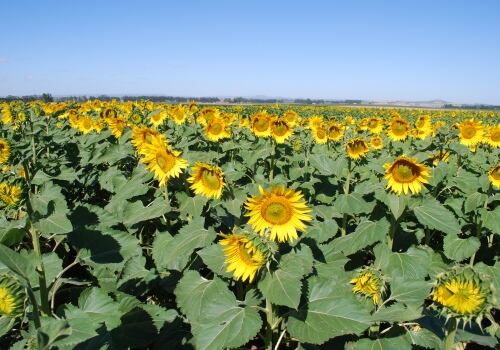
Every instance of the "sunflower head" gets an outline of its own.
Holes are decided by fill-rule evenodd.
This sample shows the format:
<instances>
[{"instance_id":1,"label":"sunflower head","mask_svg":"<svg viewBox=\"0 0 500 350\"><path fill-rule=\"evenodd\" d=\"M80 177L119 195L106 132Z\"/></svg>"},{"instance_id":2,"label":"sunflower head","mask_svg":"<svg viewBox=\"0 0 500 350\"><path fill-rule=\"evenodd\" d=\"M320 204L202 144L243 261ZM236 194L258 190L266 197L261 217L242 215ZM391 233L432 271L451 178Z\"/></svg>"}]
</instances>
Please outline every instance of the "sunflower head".
<instances>
[{"instance_id":1,"label":"sunflower head","mask_svg":"<svg viewBox=\"0 0 500 350\"><path fill-rule=\"evenodd\" d=\"M372 133L377 134L379 134L383 129L383 124L382 119L381 119L377 117L371 117L373 118L369 118L366 122L366 129Z\"/></svg>"},{"instance_id":2,"label":"sunflower head","mask_svg":"<svg viewBox=\"0 0 500 350\"><path fill-rule=\"evenodd\" d=\"M422 115L418 117L415 122L415 127L418 129L431 129L431 117L428 115Z\"/></svg>"},{"instance_id":3,"label":"sunflower head","mask_svg":"<svg viewBox=\"0 0 500 350\"><path fill-rule=\"evenodd\" d=\"M400 156L392 163L385 164L386 175L385 176L388 182L387 188L398 194L402 193L406 194L411 191L414 195L418 193L423 189L423 184L428 183L429 174L429 170L427 166L418 162L417 160L403 156Z\"/></svg>"},{"instance_id":4,"label":"sunflower head","mask_svg":"<svg viewBox=\"0 0 500 350\"><path fill-rule=\"evenodd\" d=\"M219 167L211 165L206 163L198 162L193 166L192 171L192 175L188 180L191 184L190 188L195 192L195 194L204 196L210 198L219 198L221 197L224 185L224 176L222 171Z\"/></svg>"},{"instance_id":5,"label":"sunflower head","mask_svg":"<svg viewBox=\"0 0 500 350\"><path fill-rule=\"evenodd\" d=\"M383 146L383 141L381 137L378 135L373 135L370 141L370 145L373 149L378 150L382 149L384 145Z\"/></svg>"},{"instance_id":6,"label":"sunflower head","mask_svg":"<svg viewBox=\"0 0 500 350\"><path fill-rule=\"evenodd\" d=\"M328 132L325 124L321 122L321 124L314 128L310 128L314 139L316 143L321 144L323 144L327 143L328 139Z\"/></svg>"},{"instance_id":7,"label":"sunflower head","mask_svg":"<svg viewBox=\"0 0 500 350\"><path fill-rule=\"evenodd\" d=\"M358 160L364 157L365 157L369 150L366 141L360 138L356 138L347 142L345 148L346 146L346 151L349 157L354 160Z\"/></svg>"},{"instance_id":8,"label":"sunflower head","mask_svg":"<svg viewBox=\"0 0 500 350\"><path fill-rule=\"evenodd\" d=\"M245 204L245 208L249 211L245 216L249 217L249 223L256 232L264 236L269 236L270 240L282 242L289 240L292 241L298 238L297 230L301 231L305 231L306 227L305 222L312 220L310 213L311 212L306 203L301 192L290 189L280 186L276 186L267 191L259 186L260 195L255 196L248 198Z\"/></svg>"},{"instance_id":9,"label":"sunflower head","mask_svg":"<svg viewBox=\"0 0 500 350\"><path fill-rule=\"evenodd\" d=\"M0 164L2 164L6 163L10 155L10 147L8 142L7 141L7 140L0 138Z\"/></svg>"},{"instance_id":10,"label":"sunflower head","mask_svg":"<svg viewBox=\"0 0 500 350\"><path fill-rule=\"evenodd\" d=\"M483 126L480 121L475 121L474 119L470 119L456 125L459 130L459 135L460 143L471 148L476 146L482 140L484 132Z\"/></svg>"},{"instance_id":11,"label":"sunflower head","mask_svg":"<svg viewBox=\"0 0 500 350\"><path fill-rule=\"evenodd\" d=\"M125 119L121 117L116 117L118 118L110 118L106 119L106 121L111 132L116 138L120 138L127 124Z\"/></svg>"},{"instance_id":12,"label":"sunflower head","mask_svg":"<svg viewBox=\"0 0 500 350\"><path fill-rule=\"evenodd\" d=\"M230 127L222 117L215 116L207 120L205 127L205 135L207 139L214 142L231 137Z\"/></svg>"},{"instance_id":13,"label":"sunflower head","mask_svg":"<svg viewBox=\"0 0 500 350\"><path fill-rule=\"evenodd\" d=\"M7 275L0 275L0 316L12 317L21 316L24 310L24 304L26 299L26 295L25 290L18 281L11 276Z\"/></svg>"},{"instance_id":14,"label":"sunflower head","mask_svg":"<svg viewBox=\"0 0 500 350\"><path fill-rule=\"evenodd\" d=\"M282 119L288 123L289 126L293 128L296 125L300 118L298 114L294 111L288 110L290 111L287 111L283 114Z\"/></svg>"},{"instance_id":15,"label":"sunflower head","mask_svg":"<svg viewBox=\"0 0 500 350\"><path fill-rule=\"evenodd\" d=\"M445 274L438 279L431 294L432 300L441 311L449 316L453 316L458 318L467 319L478 318L488 307L488 300L490 291L481 280L479 276L470 268L459 268Z\"/></svg>"},{"instance_id":16,"label":"sunflower head","mask_svg":"<svg viewBox=\"0 0 500 350\"><path fill-rule=\"evenodd\" d=\"M251 123L251 128L254 134L258 137L267 137L271 135L271 123L272 119L270 115L265 111L264 111L253 114L250 119Z\"/></svg>"},{"instance_id":17,"label":"sunflower head","mask_svg":"<svg viewBox=\"0 0 500 350\"><path fill-rule=\"evenodd\" d=\"M344 133L344 127L340 124L333 120L329 122L328 127L328 139L331 141L338 141L343 137Z\"/></svg>"},{"instance_id":18,"label":"sunflower head","mask_svg":"<svg viewBox=\"0 0 500 350\"><path fill-rule=\"evenodd\" d=\"M493 126L489 127L486 134L484 138L484 141L492 147L495 148L500 148L500 125L496 125L498 126Z\"/></svg>"},{"instance_id":19,"label":"sunflower head","mask_svg":"<svg viewBox=\"0 0 500 350\"><path fill-rule=\"evenodd\" d=\"M492 185L493 186L500 189L500 163L498 163L490 169L488 173L488 177Z\"/></svg>"},{"instance_id":20,"label":"sunflower head","mask_svg":"<svg viewBox=\"0 0 500 350\"><path fill-rule=\"evenodd\" d=\"M142 161L150 171L154 173L154 177L159 181L159 186L163 186L167 183L167 179L179 177L183 170L188 167L188 162L184 159L180 158L180 151L171 150L167 145L155 143L156 144L148 144L144 145L141 151L143 155Z\"/></svg>"},{"instance_id":21,"label":"sunflower head","mask_svg":"<svg viewBox=\"0 0 500 350\"><path fill-rule=\"evenodd\" d=\"M226 272L232 272L235 279L244 281L252 282L258 272L265 264L267 260L266 250L264 249L262 244L258 244L258 240L247 234L241 233L235 233L227 235L222 235L224 238L218 242L222 246L225 258L225 263L227 267Z\"/></svg>"},{"instance_id":22,"label":"sunflower head","mask_svg":"<svg viewBox=\"0 0 500 350\"><path fill-rule=\"evenodd\" d=\"M277 143L284 143L293 133L293 127L286 120L282 119L276 119L272 121L271 126L271 134Z\"/></svg>"},{"instance_id":23,"label":"sunflower head","mask_svg":"<svg viewBox=\"0 0 500 350\"><path fill-rule=\"evenodd\" d=\"M158 130L154 129L148 127L143 125L134 126L132 130L132 143L135 147L140 154L145 145L166 144L166 138Z\"/></svg>"},{"instance_id":24,"label":"sunflower head","mask_svg":"<svg viewBox=\"0 0 500 350\"><path fill-rule=\"evenodd\" d=\"M157 127L161 125L165 120L168 116L167 112L163 110L158 111L152 112L149 116L150 121L153 126Z\"/></svg>"},{"instance_id":25,"label":"sunflower head","mask_svg":"<svg viewBox=\"0 0 500 350\"><path fill-rule=\"evenodd\" d=\"M377 305L381 302L381 299L385 290L385 284L382 279L379 272L375 270L368 268L360 271L357 276L351 279L350 283L353 284L352 292L356 294L360 294L364 296L372 299L374 304Z\"/></svg>"},{"instance_id":26,"label":"sunflower head","mask_svg":"<svg viewBox=\"0 0 500 350\"><path fill-rule=\"evenodd\" d=\"M178 106L174 106L169 109L169 113L171 118L177 125L181 125L182 124L186 121L188 113L186 111L185 107L182 105L176 105Z\"/></svg>"},{"instance_id":27,"label":"sunflower head","mask_svg":"<svg viewBox=\"0 0 500 350\"><path fill-rule=\"evenodd\" d=\"M10 184L6 182L1 182L0 185L0 206L13 206L17 204L20 200L21 198L22 190L20 186L14 184Z\"/></svg>"},{"instance_id":28,"label":"sunflower head","mask_svg":"<svg viewBox=\"0 0 500 350\"><path fill-rule=\"evenodd\" d=\"M394 141L402 141L406 139L409 133L409 124L405 119L401 118L393 118L391 122L390 123L387 133L390 139Z\"/></svg>"},{"instance_id":29,"label":"sunflower head","mask_svg":"<svg viewBox=\"0 0 500 350\"><path fill-rule=\"evenodd\" d=\"M322 116L314 115L316 116L311 116L308 120L308 127L312 130L322 125L324 126L323 116L322 118Z\"/></svg>"}]
</instances>

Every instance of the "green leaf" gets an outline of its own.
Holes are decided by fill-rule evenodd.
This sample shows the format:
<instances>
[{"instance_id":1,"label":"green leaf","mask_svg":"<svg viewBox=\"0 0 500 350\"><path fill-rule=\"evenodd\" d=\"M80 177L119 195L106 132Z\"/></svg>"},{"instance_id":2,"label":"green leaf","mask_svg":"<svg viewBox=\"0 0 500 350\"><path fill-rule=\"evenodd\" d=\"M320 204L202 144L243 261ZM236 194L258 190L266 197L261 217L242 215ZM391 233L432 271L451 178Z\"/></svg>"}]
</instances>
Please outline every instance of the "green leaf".
<instances>
[{"instance_id":1,"label":"green leaf","mask_svg":"<svg viewBox=\"0 0 500 350\"><path fill-rule=\"evenodd\" d=\"M17 220L9 221L5 218L0 218L0 244L3 244L7 246L12 246L18 243L23 239L26 234L25 228L26 222L25 220Z\"/></svg>"},{"instance_id":2,"label":"green leaf","mask_svg":"<svg viewBox=\"0 0 500 350\"><path fill-rule=\"evenodd\" d=\"M338 231L338 225L336 221L331 219L327 219L321 222L315 220L312 225L312 226L308 228L307 235L302 237L311 237L319 243L323 243L334 237Z\"/></svg>"},{"instance_id":3,"label":"green leaf","mask_svg":"<svg viewBox=\"0 0 500 350\"><path fill-rule=\"evenodd\" d=\"M386 198L386 202L393 215L396 220L402 215L406 207L406 198L405 196L401 196L390 193L388 193Z\"/></svg>"},{"instance_id":4,"label":"green leaf","mask_svg":"<svg viewBox=\"0 0 500 350\"><path fill-rule=\"evenodd\" d=\"M399 302L397 302L389 306L384 306L378 309L373 313L372 318L373 321L394 322L398 322L411 321L419 319L423 316L421 307L416 307L411 305L407 306Z\"/></svg>"},{"instance_id":5,"label":"green leaf","mask_svg":"<svg viewBox=\"0 0 500 350\"><path fill-rule=\"evenodd\" d=\"M301 251L293 251L282 256L280 262L280 267L271 273L267 273L264 278L259 282L258 286L264 296L273 304L287 306L296 309L300 301L302 284L301 280L303 275L309 273L312 267L312 253L307 246L302 246Z\"/></svg>"},{"instance_id":6,"label":"green leaf","mask_svg":"<svg viewBox=\"0 0 500 350\"><path fill-rule=\"evenodd\" d=\"M423 305L424 299L428 296L432 286L430 283L422 280L406 280L399 277L395 277L391 282L391 294L389 298L391 300L396 300L405 304L410 305L417 307Z\"/></svg>"},{"instance_id":7,"label":"green leaf","mask_svg":"<svg viewBox=\"0 0 500 350\"><path fill-rule=\"evenodd\" d=\"M198 248L202 248L210 244L216 238L216 233L213 228L205 229L203 226L204 218L198 217L182 228L178 234L172 237L164 234L158 234L153 244L153 258L158 269L163 270L169 269L181 271L188 263L194 250Z\"/></svg>"},{"instance_id":8,"label":"green leaf","mask_svg":"<svg viewBox=\"0 0 500 350\"><path fill-rule=\"evenodd\" d=\"M394 277L400 277L407 280L422 279L428 275L428 272L431 261L431 257L428 251L424 249L415 247L410 247L407 252L404 253L390 252L386 245L380 244L374 248L376 259L375 265L379 267L385 273Z\"/></svg>"},{"instance_id":9,"label":"green leaf","mask_svg":"<svg viewBox=\"0 0 500 350\"><path fill-rule=\"evenodd\" d=\"M435 199L427 198L422 201L422 205L414 207L414 212L419 222L429 228L434 229L451 234L458 234L460 231L460 225L457 219L452 212L447 209Z\"/></svg>"},{"instance_id":10,"label":"green leaf","mask_svg":"<svg viewBox=\"0 0 500 350\"><path fill-rule=\"evenodd\" d=\"M368 202L363 198L361 194L355 193L351 193L349 194L342 194L338 195L336 200L334 204L335 208L341 213L352 215L371 212L375 206L375 202Z\"/></svg>"},{"instance_id":11,"label":"green leaf","mask_svg":"<svg viewBox=\"0 0 500 350\"><path fill-rule=\"evenodd\" d=\"M337 170L337 162L330 157L329 155L325 154L312 154L309 158L310 163L317 171L318 169L319 174L328 176L334 174Z\"/></svg>"},{"instance_id":12,"label":"green leaf","mask_svg":"<svg viewBox=\"0 0 500 350\"><path fill-rule=\"evenodd\" d=\"M371 325L371 317L369 313L356 298L345 284L339 284L334 280L312 278L308 280L309 282L309 291L306 303L299 307L298 311L291 314L288 320L288 328L290 335L300 341L315 344L321 344L331 338L342 335L349 334L359 334Z\"/></svg>"},{"instance_id":13,"label":"green leaf","mask_svg":"<svg viewBox=\"0 0 500 350\"><path fill-rule=\"evenodd\" d=\"M447 257L458 262L462 261L470 257L477 252L481 245L480 240L476 237L469 237L464 239L460 238L455 234L448 234L444 239L444 252Z\"/></svg>"},{"instance_id":14,"label":"green leaf","mask_svg":"<svg viewBox=\"0 0 500 350\"><path fill-rule=\"evenodd\" d=\"M333 240L333 245L337 251L340 251L347 255L353 254L361 249L380 241L384 241L389 229L389 224L386 219L381 219L376 222L365 220L359 224L354 232L343 237L340 237Z\"/></svg>"},{"instance_id":15,"label":"green leaf","mask_svg":"<svg viewBox=\"0 0 500 350\"><path fill-rule=\"evenodd\" d=\"M27 278L28 272L29 261L22 256L18 253L0 243L0 262L13 272L22 277Z\"/></svg>"},{"instance_id":16,"label":"green leaf","mask_svg":"<svg viewBox=\"0 0 500 350\"><path fill-rule=\"evenodd\" d=\"M125 206L123 210L123 215L121 219L124 225L130 226L137 223L148 220L156 218L164 214L170 210L170 206L166 200L162 197L158 197L152 202L148 205L144 206L141 201L136 201L132 203L125 201Z\"/></svg>"},{"instance_id":17,"label":"green leaf","mask_svg":"<svg viewBox=\"0 0 500 350\"><path fill-rule=\"evenodd\" d=\"M189 216L193 218L198 218L201 214L206 203L207 203L208 199L202 196L198 196L190 197L184 192L180 192L176 194L180 204L179 206L179 210L184 217L188 217Z\"/></svg>"},{"instance_id":18,"label":"green leaf","mask_svg":"<svg viewBox=\"0 0 500 350\"><path fill-rule=\"evenodd\" d=\"M471 212L472 211L478 208L483 206L488 197L487 195L482 193L474 192L466 197L464 204L465 213Z\"/></svg>"},{"instance_id":19,"label":"green leaf","mask_svg":"<svg viewBox=\"0 0 500 350\"><path fill-rule=\"evenodd\" d=\"M497 206L494 210L490 211L483 209L480 210L482 225L493 233L498 234L500 234L500 225L498 224L500 221L500 206Z\"/></svg>"},{"instance_id":20,"label":"green leaf","mask_svg":"<svg viewBox=\"0 0 500 350\"><path fill-rule=\"evenodd\" d=\"M73 226L70 220L68 219L66 210L57 210L53 213L45 218L40 219L34 223L35 227L42 233L46 235L53 234L57 234L57 235L69 233L73 230Z\"/></svg>"},{"instance_id":21,"label":"green leaf","mask_svg":"<svg viewBox=\"0 0 500 350\"><path fill-rule=\"evenodd\" d=\"M227 266L225 263L225 258L223 250L221 244L213 244L198 251L197 253L202 259L205 264L209 268L215 273L223 277L230 278L233 274L226 272Z\"/></svg>"},{"instance_id":22,"label":"green leaf","mask_svg":"<svg viewBox=\"0 0 500 350\"><path fill-rule=\"evenodd\" d=\"M368 339L362 339L356 342L353 349L358 350L411 350L411 343L407 341L404 337L396 337L394 338L379 338L374 340Z\"/></svg>"}]
</instances>

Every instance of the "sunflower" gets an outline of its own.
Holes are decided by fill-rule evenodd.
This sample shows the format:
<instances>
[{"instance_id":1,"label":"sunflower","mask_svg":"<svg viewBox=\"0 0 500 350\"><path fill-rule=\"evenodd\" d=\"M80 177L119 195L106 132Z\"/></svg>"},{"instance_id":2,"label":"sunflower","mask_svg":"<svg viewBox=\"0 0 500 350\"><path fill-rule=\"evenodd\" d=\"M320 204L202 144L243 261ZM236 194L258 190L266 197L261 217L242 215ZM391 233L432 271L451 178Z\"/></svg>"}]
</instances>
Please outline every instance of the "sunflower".
<instances>
[{"instance_id":1,"label":"sunflower","mask_svg":"<svg viewBox=\"0 0 500 350\"><path fill-rule=\"evenodd\" d=\"M316 116L311 116L308 120L308 127L312 130L316 129L316 128L321 126L324 125L323 117L315 115Z\"/></svg>"},{"instance_id":2,"label":"sunflower","mask_svg":"<svg viewBox=\"0 0 500 350\"><path fill-rule=\"evenodd\" d=\"M16 205L14 204L18 203L21 197L21 187L17 185L12 185L5 182L1 182L3 183L0 183L0 202L2 202L7 206Z\"/></svg>"},{"instance_id":3,"label":"sunflower","mask_svg":"<svg viewBox=\"0 0 500 350\"><path fill-rule=\"evenodd\" d=\"M409 126L408 122L404 119L400 118L394 118L391 122L389 128L387 132L387 134L391 140L396 141L402 141L406 139L408 135L409 131Z\"/></svg>"},{"instance_id":4,"label":"sunflower","mask_svg":"<svg viewBox=\"0 0 500 350\"><path fill-rule=\"evenodd\" d=\"M156 111L150 114L149 118L152 125L156 127L157 127L162 124L163 124L164 121L168 116L167 112L163 110L159 110L161 111Z\"/></svg>"},{"instance_id":5,"label":"sunflower","mask_svg":"<svg viewBox=\"0 0 500 350\"><path fill-rule=\"evenodd\" d=\"M169 113L171 117L171 118L177 125L181 125L185 122L187 117L187 113L185 107L181 105L177 105L179 106L174 106L169 109Z\"/></svg>"},{"instance_id":6,"label":"sunflower","mask_svg":"<svg viewBox=\"0 0 500 350\"><path fill-rule=\"evenodd\" d=\"M497 188L500 188L500 163L490 169L488 173L488 177L492 185Z\"/></svg>"},{"instance_id":7,"label":"sunflower","mask_svg":"<svg viewBox=\"0 0 500 350\"><path fill-rule=\"evenodd\" d=\"M292 241L298 238L297 230L304 231L306 228L304 221L309 221L313 219L308 213L312 210L308 208L301 192L286 188L281 186L273 187L268 191L266 191L261 187L259 187L260 195L248 198L245 204L245 208L250 212L244 215L250 217L249 222L253 229L261 235L265 235L269 229L270 239L281 242L288 240Z\"/></svg>"},{"instance_id":8,"label":"sunflower","mask_svg":"<svg viewBox=\"0 0 500 350\"><path fill-rule=\"evenodd\" d=\"M385 178L388 182L387 188L390 188L394 192L398 194L402 193L406 194L410 191L414 194L419 193L422 189L424 183L428 183L429 171L428 167L419 163L414 159L403 156L399 156L392 164L388 163L384 165L386 172Z\"/></svg>"},{"instance_id":9,"label":"sunflower","mask_svg":"<svg viewBox=\"0 0 500 350\"><path fill-rule=\"evenodd\" d=\"M10 107L8 103L3 103L2 106L2 123L4 124L8 124L12 123L13 119L13 116Z\"/></svg>"},{"instance_id":10,"label":"sunflower","mask_svg":"<svg viewBox=\"0 0 500 350\"><path fill-rule=\"evenodd\" d=\"M83 115L85 116L81 116L78 120L78 128L83 134L87 134L93 130L94 128L93 121L91 117L87 115Z\"/></svg>"},{"instance_id":11,"label":"sunflower","mask_svg":"<svg viewBox=\"0 0 500 350\"><path fill-rule=\"evenodd\" d=\"M383 147L383 142L382 138L378 135L374 135L370 140L370 145L373 149L378 150L382 149Z\"/></svg>"},{"instance_id":12,"label":"sunflower","mask_svg":"<svg viewBox=\"0 0 500 350\"><path fill-rule=\"evenodd\" d=\"M416 128L411 131L411 136L417 139L419 139L423 140L432 135L433 129L432 131L432 128L425 129L427 128L420 129Z\"/></svg>"},{"instance_id":13,"label":"sunflower","mask_svg":"<svg viewBox=\"0 0 500 350\"><path fill-rule=\"evenodd\" d=\"M250 118L251 122L251 128L254 134L258 137L267 137L271 135L271 116L264 111L253 114Z\"/></svg>"},{"instance_id":14,"label":"sunflower","mask_svg":"<svg viewBox=\"0 0 500 350\"><path fill-rule=\"evenodd\" d=\"M126 122L122 117L118 117L116 118L112 118L106 119L106 121L112 134L117 138L120 138L126 126Z\"/></svg>"},{"instance_id":15,"label":"sunflower","mask_svg":"<svg viewBox=\"0 0 500 350\"><path fill-rule=\"evenodd\" d=\"M251 240L246 235L240 234L232 234L228 235L223 235L224 239L220 240L219 243L222 246L225 257L225 263L227 266L226 272L233 272L234 277L238 280L253 282L256 274L259 270L265 264L266 260L264 252Z\"/></svg>"},{"instance_id":16,"label":"sunflower","mask_svg":"<svg viewBox=\"0 0 500 350\"><path fill-rule=\"evenodd\" d=\"M321 144L326 144L328 140L328 136L326 127L323 122L320 125L314 128L310 128L314 139L316 143Z\"/></svg>"},{"instance_id":17,"label":"sunflower","mask_svg":"<svg viewBox=\"0 0 500 350\"><path fill-rule=\"evenodd\" d=\"M26 298L26 294L24 289L19 282L12 277L7 275L2 275L4 276L0 276L0 316L4 316L11 317L22 315L24 310L24 303Z\"/></svg>"},{"instance_id":18,"label":"sunflower","mask_svg":"<svg viewBox=\"0 0 500 350\"><path fill-rule=\"evenodd\" d=\"M219 167L200 162L197 162L192 169L192 175L188 180L192 185L189 187L198 195L202 195L211 198L215 198L220 199L224 185L224 175L222 171Z\"/></svg>"},{"instance_id":19,"label":"sunflower","mask_svg":"<svg viewBox=\"0 0 500 350\"><path fill-rule=\"evenodd\" d=\"M187 168L188 165L187 161L179 157L180 153L179 151L171 150L166 145L152 144L145 144L142 150L143 158L141 161L145 164L150 171L154 173L154 177L159 181L159 186L164 186L169 178L175 178L179 176L183 169Z\"/></svg>"},{"instance_id":20,"label":"sunflower","mask_svg":"<svg viewBox=\"0 0 500 350\"><path fill-rule=\"evenodd\" d=\"M361 271L355 278L351 279L350 283L354 285L352 289L352 293L360 294L372 298L374 304L379 304L381 298L382 292L382 283L380 278L374 272L370 271Z\"/></svg>"},{"instance_id":21,"label":"sunflower","mask_svg":"<svg viewBox=\"0 0 500 350\"><path fill-rule=\"evenodd\" d=\"M487 301L487 293L486 289L482 287L478 276L470 270L466 270L459 273L453 273L439 281L432 293L432 300L449 311L454 315L464 317L473 316L479 314L483 309Z\"/></svg>"},{"instance_id":22,"label":"sunflower","mask_svg":"<svg viewBox=\"0 0 500 350\"><path fill-rule=\"evenodd\" d=\"M345 146L347 152L349 157L354 160L358 160L364 157L365 157L366 153L369 151L367 143L363 139L359 138L355 138L347 142Z\"/></svg>"},{"instance_id":23,"label":"sunflower","mask_svg":"<svg viewBox=\"0 0 500 350\"><path fill-rule=\"evenodd\" d=\"M484 130L481 122L477 121L470 119L463 122L455 125L459 128L459 135L460 143L470 148L474 148L483 138Z\"/></svg>"},{"instance_id":24,"label":"sunflower","mask_svg":"<svg viewBox=\"0 0 500 350\"><path fill-rule=\"evenodd\" d=\"M204 107L200 112L197 119L197 122L204 126L206 125L208 121L215 117L219 117L220 116L220 112L217 108L211 107Z\"/></svg>"},{"instance_id":25,"label":"sunflower","mask_svg":"<svg viewBox=\"0 0 500 350\"><path fill-rule=\"evenodd\" d=\"M282 119L287 122L290 127L293 128L297 123L299 119L299 115L294 111L288 110L290 111L287 111L283 114Z\"/></svg>"},{"instance_id":26,"label":"sunflower","mask_svg":"<svg viewBox=\"0 0 500 350\"><path fill-rule=\"evenodd\" d=\"M329 122L328 127L328 139L331 141L338 141L343 137L344 133L344 127L340 124L333 120Z\"/></svg>"},{"instance_id":27,"label":"sunflower","mask_svg":"<svg viewBox=\"0 0 500 350\"><path fill-rule=\"evenodd\" d=\"M208 120L205 126L205 135L207 139L211 141L216 142L222 139L230 138L231 136L230 130L230 126L226 123L224 119L217 116L214 116Z\"/></svg>"},{"instance_id":28,"label":"sunflower","mask_svg":"<svg viewBox=\"0 0 500 350\"><path fill-rule=\"evenodd\" d=\"M484 141L492 147L495 148L499 148L500 146L500 125L496 125L498 126L491 126L487 129L487 133L484 137Z\"/></svg>"},{"instance_id":29,"label":"sunflower","mask_svg":"<svg viewBox=\"0 0 500 350\"><path fill-rule=\"evenodd\" d=\"M277 119L272 121L271 126L271 134L275 141L280 144L285 142L293 133L293 127L286 121L282 119Z\"/></svg>"},{"instance_id":30,"label":"sunflower","mask_svg":"<svg viewBox=\"0 0 500 350\"><path fill-rule=\"evenodd\" d=\"M10 147L8 143L5 139L1 139L0 137L0 164L5 164L8 159L10 155Z\"/></svg>"},{"instance_id":31,"label":"sunflower","mask_svg":"<svg viewBox=\"0 0 500 350\"><path fill-rule=\"evenodd\" d=\"M187 110L189 115L193 115L198 111L198 107L195 101L191 101L187 107Z\"/></svg>"},{"instance_id":32,"label":"sunflower","mask_svg":"<svg viewBox=\"0 0 500 350\"><path fill-rule=\"evenodd\" d=\"M141 154L141 151L146 144L166 144L166 138L156 130L143 125L144 126L134 126L132 130L132 143Z\"/></svg>"},{"instance_id":33,"label":"sunflower","mask_svg":"<svg viewBox=\"0 0 500 350\"><path fill-rule=\"evenodd\" d=\"M372 133L377 134L381 133L383 129L383 124L382 119L381 119L377 117L373 117L369 119L368 118L366 125L367 129Z\"/></svg>"},{"instance_id":34,"label":"sunflower","mask_svg":"<svg viewBox=\"0 0 500 350\"><path fill-rule=\"evenodd\" d=\"M431 156L432 161L434 166L436 166L441 162L448 162L450 154L450 152L443 150L439 150Z\"/></svg>"},{"instance_id":35,"label":"sunflower","mask_svg":"<svg viewBox=\"0 0 500 350\"><path fill-rule=\"evenodd\" d=\"M431 117L428 115L422 115L418 117L415 122L415 126L416 128L421 130L428 129L432 129L431 122Z\"/></svg>"}]
</instances>

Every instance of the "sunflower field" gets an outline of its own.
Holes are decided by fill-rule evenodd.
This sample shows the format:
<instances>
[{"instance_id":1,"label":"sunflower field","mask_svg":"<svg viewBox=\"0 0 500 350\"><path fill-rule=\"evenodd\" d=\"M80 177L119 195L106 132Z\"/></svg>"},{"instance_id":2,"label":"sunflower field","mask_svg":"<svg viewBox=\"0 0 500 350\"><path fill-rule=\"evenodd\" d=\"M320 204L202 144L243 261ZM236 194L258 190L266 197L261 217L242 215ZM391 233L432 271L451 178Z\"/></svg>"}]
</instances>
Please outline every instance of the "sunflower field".
<instances>
[{"instance_id":1,"label":"sunflower field","mask_svg":"<svg viewBox=\"0 0 500 350\"><path fill-rule=\"evenodd\" d=\"M102 101L51 103L2 103L0 112L0 349L302 349L457 349L496 348L500 331L498 321L500 280L499 245L500 223L500 113L496 111L400 109L285 105L175 105L141 102Z\"/></svg>"}]
</instances>

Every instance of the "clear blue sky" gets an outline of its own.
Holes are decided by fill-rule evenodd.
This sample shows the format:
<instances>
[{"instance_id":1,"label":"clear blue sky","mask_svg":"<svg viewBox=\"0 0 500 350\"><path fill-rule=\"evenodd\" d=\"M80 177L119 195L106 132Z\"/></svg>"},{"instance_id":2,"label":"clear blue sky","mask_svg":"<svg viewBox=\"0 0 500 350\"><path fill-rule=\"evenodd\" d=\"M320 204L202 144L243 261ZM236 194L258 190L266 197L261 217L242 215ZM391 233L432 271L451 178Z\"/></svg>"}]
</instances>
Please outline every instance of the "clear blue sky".
<instances>
[{"instance_id":1,"label":"clear blue sky","mask_svg":"<svg viewBox=\"0 0 500 350\"><path fill-rule=\"evenodd\" d=\"M493 0L469 1L288 1L89 1L39 1L8 0L0 2L0 95L21 95L48 92L55 95L84 94L160 94L180 96L269 96L352 99L409 100L443 99L454 102L500 104L500 1Z\"/></svg>"}]
</instances>

